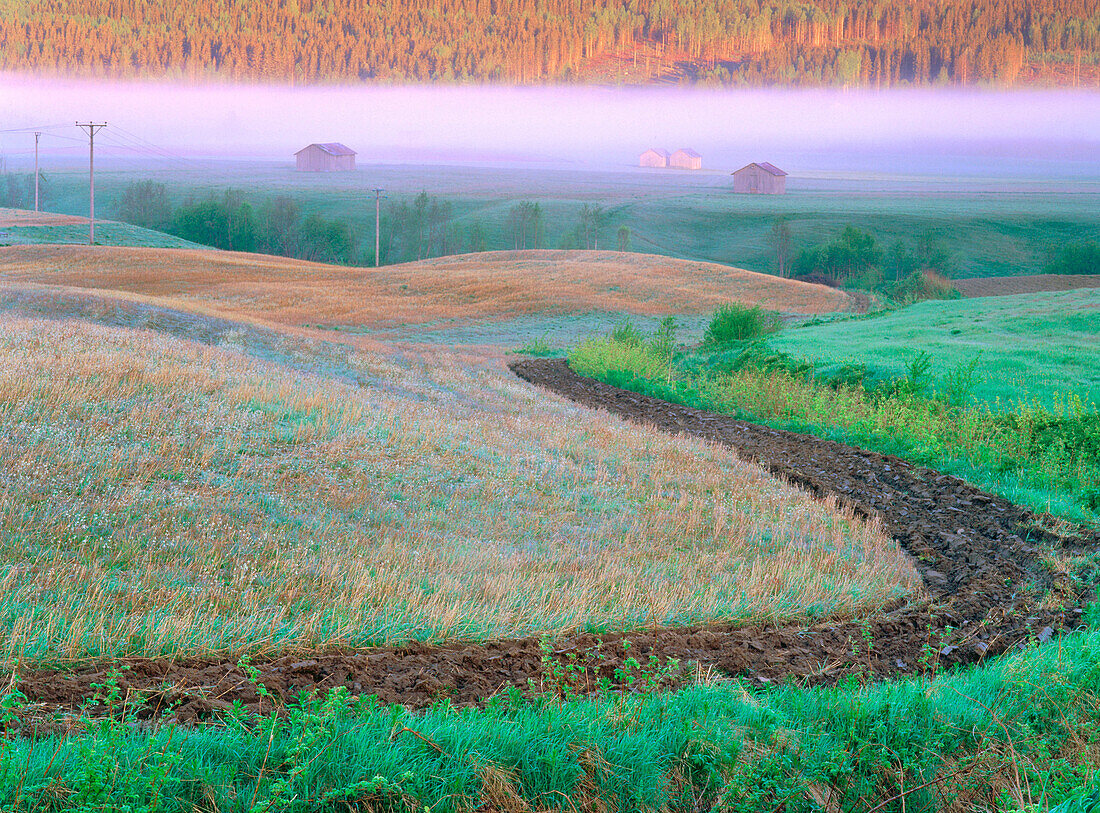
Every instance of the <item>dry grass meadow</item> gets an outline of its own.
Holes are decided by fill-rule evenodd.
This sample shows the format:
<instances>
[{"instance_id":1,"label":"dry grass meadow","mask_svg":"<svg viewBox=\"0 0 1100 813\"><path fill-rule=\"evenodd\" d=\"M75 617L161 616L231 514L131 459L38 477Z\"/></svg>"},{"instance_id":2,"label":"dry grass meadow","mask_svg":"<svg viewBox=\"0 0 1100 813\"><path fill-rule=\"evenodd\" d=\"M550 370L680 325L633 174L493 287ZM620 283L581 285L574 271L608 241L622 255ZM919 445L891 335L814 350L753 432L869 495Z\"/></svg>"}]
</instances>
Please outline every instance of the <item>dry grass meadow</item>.
<instances>
[{"instance_id":1,"label":"dry grass meadow","mask_svg":"<svg viewBox=\"0 0 1100 813\"><path fill-rule=\"evenodd\" d=\"M819 616L873 608L919 586L914 570L879 530L785 485L718 448L591 415L501 373L424 360L397 362L359 352L348 356L368 385L306 374L232 350L80 321L0 316L0 422L2 565L0 615L5 661L66 663L97 656L226 655L367 645L414 639L502 637L588 628Z\"/></svg>"},{"instance_id":2,"label":"dry grass meadow","mask_svg":"<svg viewBox=\"0 0 1100 813\"><path fill-rule=\"evenodd\" d=\"M89 218L44 212L0 207L0 228L5 228L29 226L49 226L87 224Z\"/></svg>"},{"instance_id":3,"label":"dry grass meadow","mask_svg":"<svg viewBox=\"0 0 1100 813\"><path fill-rule=\"evenodd\" d=\"M833 289L718 265L630 253L565 251L488 252L371 269L331 266L271 256L206 250L64 246L13 246L0 249L0 280L101 289L171 300L236 318L270 320L284 325L371 326L430 325L444 320L501 319L538 313L562 314L601 311L655 316L709 313L723 303L738 301L793 313L810 314L849 309L850 297Z\"/></svg>"},{"instance_id":4,"label":"dry grass meadow","mask_svg":"<svg viewBox=\"0 0 1100 813\"><path fill-rule=\"evenodd\" d=\"M773 479L723 449L589 414L514 379L497 360L424 348L395 354L373 341L341 346L338 362L304 325L429 325L437 319L490 319L551 312L703 313L732 298L804 314L848 307L841 293L720 266L609 252L519 252L452 258L373 270L326 266L272 257L207 251L61 246L16 246L0 249L0 285L16 310L0 316L0 533L0 629L6 643L0 660L63 664L96 657L231 656L452 638L484 639L600 628L810 618L871 610L920 587L912 566L878 529ZM117 320L120 308L174 308L177 338ZM240 326L232 329L202 330L211 315ZM52 318L20 314L17 300Z\"/></svg>"}]
</instances>

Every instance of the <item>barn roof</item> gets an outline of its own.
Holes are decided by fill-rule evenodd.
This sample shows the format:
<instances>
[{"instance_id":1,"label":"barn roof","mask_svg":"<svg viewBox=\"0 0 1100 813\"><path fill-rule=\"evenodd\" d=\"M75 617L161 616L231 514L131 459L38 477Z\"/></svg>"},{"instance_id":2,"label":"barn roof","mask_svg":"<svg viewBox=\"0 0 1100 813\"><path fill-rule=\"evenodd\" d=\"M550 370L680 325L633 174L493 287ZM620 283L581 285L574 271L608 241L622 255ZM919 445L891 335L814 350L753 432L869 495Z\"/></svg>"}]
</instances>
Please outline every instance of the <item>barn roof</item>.
<instances>
[{"instance_id":1,"label":"barn roof","mask_svg":"<svg viewBox=\"0 0 1100 813\"><path fill-rule=\"evenodd\" d=\"M768 162L753 162L737 170L731 174L736 174L750 168L751 166L756 166L774 176L786 176L788 173L776 167L772 164Z\"/></svg>"},{"instance_id":2,"label":"barn roof","mask_svg":"<svg viewBox=\"0 0 1100 813\"><path fill-rule=\"evenodd\" d=\"M295 153L296 155L312 147L316 147L329 154L335 156L341 156L356 155L357 153L342 143L334 142L328 143L313 143Z\"/></svg>"},{"instance_id":3,"label":"barn roof","mask_svg":"<svg viewBox=\"0 0 1100 813\"><path fill-rule=\"evenodd\" d=\"M668 151L660 148L651 148L644 151L642 155L649 153L654 153L660 155L667 158L670 154Z\"/></svg>"},{"instance_id":4,"label":"barn roof","mask_svg":"<svg viewBox=\"0 0 1100 813\"><path fill-rule=\"evenodd\" d=\"M701 154L690 148L682 148L678 150L677 149L677 153L681 153L691 157L702 157Z\"/></svg>"}]
</instances>

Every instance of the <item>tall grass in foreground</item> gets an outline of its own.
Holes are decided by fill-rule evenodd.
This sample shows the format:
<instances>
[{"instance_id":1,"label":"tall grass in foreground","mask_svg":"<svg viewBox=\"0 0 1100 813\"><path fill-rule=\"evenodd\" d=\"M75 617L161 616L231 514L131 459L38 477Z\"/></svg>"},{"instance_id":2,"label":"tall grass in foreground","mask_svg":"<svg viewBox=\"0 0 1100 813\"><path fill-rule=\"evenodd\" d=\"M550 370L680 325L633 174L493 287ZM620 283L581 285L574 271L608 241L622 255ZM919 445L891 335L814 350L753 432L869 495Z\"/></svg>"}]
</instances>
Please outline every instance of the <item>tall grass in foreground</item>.
<instances>
[{"instance_id":1,"label":"tall grass in foreground","mask_svg":"<svg viewBox=\"0 0 1100 813\"><path fill-rule=\"evenodd\" d=\"M459 637L482 638L697 622L808 618L873 609L919 586L913 569L878 529L776 482L721 449L588 416L581 427L573 410L505 375L450 369L429 372L364 355L352 357L366 385L359 387L148 333L82 324L5 318L0 323L0 612L0 659L59 664L93 657L238 655Z\"/></svg>"},{"instance_id":2,"label":"tall grass in foreground","mask_svg":"<svg viewBox=\"0 0 1100 813\"><path fill-rule=\"evenodd\" d=\"M1085 632L957 674L864 686L856 682L834 689L760 688L738 680L695 686L673 693L636 693L563 701L551 692L526 701L519 693L494 698L485 708L456 709L445 702L419 714L336 691L324 698L306 698L280 716L261 717L230 711L222 728L187 729L169 725L142 731L123 718L82 718L67 735L0 740L0 805L7 811L141 810L150 813L309 811L467 811L594 810L609 813L759 813L1010 811L1038 813L1080 793L1100 765L1100 632ZM107 678L100 695L108 705L120 699ZM18 710L19 696L9 689L2 708Z\"/></svg>"},{"instance_id":3,"label":"tall grass in foreground","mask_svg":"<svg viewBox=\"0 0 1100 813\"><path fill-rule=\"evenodd\" d=\"M1037 404L1018 404L1014 411L996 412L984 405L955 406L923 393L921 382L902 378L887 391L870 392L858 384L823 384L804 372L750 362L724 371L703 364L688 373L653 353L646 345L625 344L612 338L592 338L581 343L569 354L570 363L577 372L628 389L786 429L811 433L891 454L953 474L1037 510L1080 521L1095 522L1100 518L1100 425L1095 406L1070 397L1056 414Z\"/></svg>"}]
</instances>

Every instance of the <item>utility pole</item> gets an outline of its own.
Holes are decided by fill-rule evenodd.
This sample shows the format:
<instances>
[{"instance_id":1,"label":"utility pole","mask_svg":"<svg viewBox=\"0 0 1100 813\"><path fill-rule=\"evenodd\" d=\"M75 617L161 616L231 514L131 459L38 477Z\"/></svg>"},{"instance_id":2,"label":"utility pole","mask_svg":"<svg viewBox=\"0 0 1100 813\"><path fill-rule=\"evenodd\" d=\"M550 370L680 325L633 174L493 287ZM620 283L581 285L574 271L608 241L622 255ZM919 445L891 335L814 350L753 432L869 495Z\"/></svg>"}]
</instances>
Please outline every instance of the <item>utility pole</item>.
<instances>
[{"instance_id":1,"label":"utility pole","mask_svg":"<svg viewBox=\"0 0 1100 813\"><path fill-rule=\"evenodd\" d=\"M42 133L40 132L35 132L35 168L34 172L35 192L35 212L39 213L39 140Z\"/></svg>"},{"instance_id":2,"label":"utility pole","mask_svg":"<svg viewBox=\"0 0 1100 813\"><path fill-rule=\"evenodd\" d=\"M372 191L376 194L376 233L375 238L375 267L379 267L380 263L380 258L379 254L380 246L380 201L385 191L383 188L374 188Z\"/></svg>"},{"instance_id":3,"label":"utility pole","mask_svg":"<svg viewBox=\"0 0 1100 813\"><path fill-rule=\"evenodd\" d=\"M84 130L89 135L89 168L90 192L89 245L94 245L94 231L95 215L94 204L95 200L94 189L94 137L97 131L106 127L106 123L81 123L77 122L77 126Z\"/></svg>"}]
</instances>

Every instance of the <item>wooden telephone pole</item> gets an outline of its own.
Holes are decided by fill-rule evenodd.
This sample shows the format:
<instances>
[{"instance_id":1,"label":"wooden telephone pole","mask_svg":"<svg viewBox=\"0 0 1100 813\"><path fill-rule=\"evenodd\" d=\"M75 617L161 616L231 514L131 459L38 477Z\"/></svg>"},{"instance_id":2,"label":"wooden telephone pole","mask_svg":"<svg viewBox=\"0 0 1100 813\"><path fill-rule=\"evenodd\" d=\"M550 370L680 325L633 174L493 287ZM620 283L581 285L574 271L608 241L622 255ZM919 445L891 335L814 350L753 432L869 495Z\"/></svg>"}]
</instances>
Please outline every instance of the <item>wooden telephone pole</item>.
<instances>
[{"instance_id":1,"label":"wooden telephone pole","mask_svg":"<svg viewBox=\"0 0 1100 813\"><path fill-rule=\"evenodd\" d=\"M376 196L376 217L375 262L375 267L379 267L380 263L380 201L385 191L383 188L375 188L372 190Z\"/></svg>"},{"instance_id":2,"label":"wooden telephone pole","mask_svg":"<svg viewBox=\"0 0 1100 813\"><path fill-rule=\"evenodd\" d=\"M34 173L35 195L35 212L39 213L39 140L42 133L40 132L35 132L35 166Z\"/></svg>"},{"instance_id":3,"label":"wooden telephone pole","mask_svg":"<svg viewBox=\"0 0 1100 813\"><path fill-rule=\"evenodd\" d=\"M96 132L106 127L106 123L91 123L93 122L81 123L77 122L77 126L84 130L89 135L89 169L90 193L89 245L94 245L94 236L95 214L94 204L95 200L94 187L94 139Z\"/></svg>"}]
</instances>

